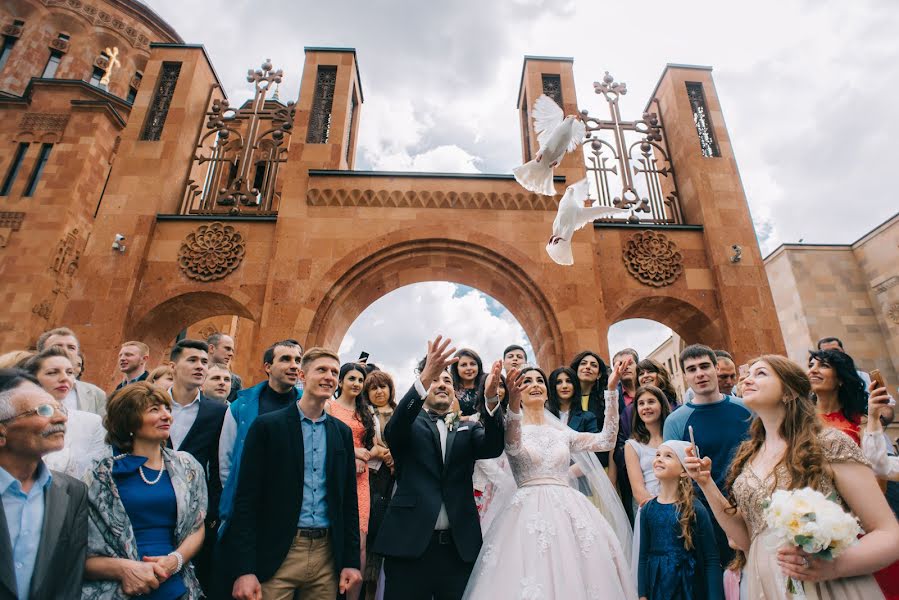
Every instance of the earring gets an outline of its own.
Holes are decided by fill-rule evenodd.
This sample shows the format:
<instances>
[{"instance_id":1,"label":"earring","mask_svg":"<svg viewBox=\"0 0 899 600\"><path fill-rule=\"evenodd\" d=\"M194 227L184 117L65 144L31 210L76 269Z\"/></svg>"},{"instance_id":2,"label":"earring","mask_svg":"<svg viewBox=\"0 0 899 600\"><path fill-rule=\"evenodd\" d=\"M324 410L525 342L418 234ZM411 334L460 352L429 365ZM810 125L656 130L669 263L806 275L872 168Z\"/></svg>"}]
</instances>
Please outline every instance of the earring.
<instances>
[{"instance_id":1,"label":"earring","mask_svg":"<svg viewBox=\"0 0 899 600\"><path fill-rule=\"evenodd\" d=\"M133 432L129 432L129 436L132 437L134 436L134 433Z\"/></svg>"}]
</instances>

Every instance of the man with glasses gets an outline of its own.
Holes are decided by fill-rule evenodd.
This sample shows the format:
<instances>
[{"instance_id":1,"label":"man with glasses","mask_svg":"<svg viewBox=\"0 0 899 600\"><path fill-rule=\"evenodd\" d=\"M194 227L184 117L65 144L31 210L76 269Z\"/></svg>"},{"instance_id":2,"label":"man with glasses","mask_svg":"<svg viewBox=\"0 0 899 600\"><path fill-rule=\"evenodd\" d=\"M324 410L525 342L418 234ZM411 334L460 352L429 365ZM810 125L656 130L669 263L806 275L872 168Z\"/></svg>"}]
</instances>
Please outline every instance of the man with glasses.
<instances>
[{"instance_id":1,"label":"man with glasses","mask_svg":"<svg viewBox=\"0 0 899 600\"><path fill-rule=\"evenodd\" d=\"M82 482L61 473L49 471L41 457L63 448L67 418L65 409L40 387L36 379L21 370L0 368L0 498L4 507L0 514L0 597L37 600L74 599L80 597L87 541L87 488Z\"/></svg>"}]
</instances>

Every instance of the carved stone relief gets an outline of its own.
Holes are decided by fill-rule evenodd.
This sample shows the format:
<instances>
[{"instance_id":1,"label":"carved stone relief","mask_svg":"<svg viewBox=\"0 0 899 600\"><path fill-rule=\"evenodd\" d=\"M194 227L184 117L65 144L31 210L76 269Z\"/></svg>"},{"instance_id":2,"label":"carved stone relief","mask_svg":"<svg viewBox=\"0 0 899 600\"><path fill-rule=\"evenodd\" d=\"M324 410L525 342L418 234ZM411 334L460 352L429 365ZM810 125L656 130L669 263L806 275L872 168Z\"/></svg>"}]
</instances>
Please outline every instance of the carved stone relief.
<instances>
[{"instance_id":1,"label":"carved stone relief","mask_svg":"<svg viewBox=\"0 0 899 600\"><path fill-rule=\"evenodd\" d=\"M895 324L899 325L899 303L893 303L888 310L888 318Z\"/></svg>"},{"instance_id":2,"label":"carved stone relief","mask_svg":"<svg viewBox=\"0 0 899 600\"><path fill-rule=\"evenodd\" d=\"M200 226L193 232L187 235L180 248L178 259L180 268L186 276L194 280L206 282L224 278L240 265L245 255L245 245L241 233L231 226L218 222Z\"/></svg>"},{"instance_id":3,"label":"carved stone relief","mask_svg":"<svg viewBox=\"0 0 899 600\"><path fill-rule=\"evenodd\" d=\"M650 230L635 233L625 245L623 251L623 259L629 273L636 279L646 285L657 287L663 287L674 283L684 271L683 258L676 244L668 239L664 234Z\"/></svg>"},{"instance_id":4,"label":"carved stone relief","mask_svg":"<svg viewBox=\"0 0 899 600\"><path fill-rule=\"evenodd\" d=\"M77 14L92 24L114 30L125 38L134 48L142 50L149 50L150 39L136 28L132 23L126 22L117 16L108 13L92 5L81 0L43 0L48 7L57 7L69 10Z\"/></svg>"},{"instance_id":5,"label":"carved stone relief","mask_svg":"<svg viewBox=\"0 0 899 600\"><path fill-rule=\"evenodd\" d=\"M361 206L372 207L451 208L506 210L556 210L558 205L553 197L525 192L517 193L476 192L410 191L358 189L325 189L313 188L307 191L307 204L314 206Z\"/></svg>"},{"instance_id":6,"label":"carved stone relief","mask_svg":"<svg viewBox=\"0 0 899 600\"><path fill-rule=\"evenodd\" d=\"M40 131L56 132L61 135L64 131L69 120L69 114L47 113L26 113L22 118L19 125L20 130L33 132Z\"/></svg>"},{"instance_id":7,"label":"carved stone relief","mask_svg":"<svg viewBox=\"0 0 899 600\"><path fill-rule=\"evenodd\" d=\"M20 230L25 214L24 212L0 212L0 248L4 248L7 244L12 233L12 232Z\"/></svg>"}]
</instances>

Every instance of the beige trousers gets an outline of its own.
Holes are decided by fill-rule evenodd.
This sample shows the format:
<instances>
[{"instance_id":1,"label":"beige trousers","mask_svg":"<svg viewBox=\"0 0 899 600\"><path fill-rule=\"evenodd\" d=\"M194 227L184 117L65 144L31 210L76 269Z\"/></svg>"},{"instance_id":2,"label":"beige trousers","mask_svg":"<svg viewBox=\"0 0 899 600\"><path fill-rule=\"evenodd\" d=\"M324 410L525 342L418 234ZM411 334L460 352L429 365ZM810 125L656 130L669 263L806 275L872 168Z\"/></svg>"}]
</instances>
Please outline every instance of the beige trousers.
<instances>
[{"instance_id":1,"label":"beige trousers","mask_svg":"<svg viewBox=\"0 0 899 600\"><path fill-rule=\"evenodd\" d=\"M272 578L261 584L263 600L324 599L336 599L338 588L337 574L334 568L330 537L314 539L302 537L297 533L283 562Z\"/></svg>"}]
</instances>

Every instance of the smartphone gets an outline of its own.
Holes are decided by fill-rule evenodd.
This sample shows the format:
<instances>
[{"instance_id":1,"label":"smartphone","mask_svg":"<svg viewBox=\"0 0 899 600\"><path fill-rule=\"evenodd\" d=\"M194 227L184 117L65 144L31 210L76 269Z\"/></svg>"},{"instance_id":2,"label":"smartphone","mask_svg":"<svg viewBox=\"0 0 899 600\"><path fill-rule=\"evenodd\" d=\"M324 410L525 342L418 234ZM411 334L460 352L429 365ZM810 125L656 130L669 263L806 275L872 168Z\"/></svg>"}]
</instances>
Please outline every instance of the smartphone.
<instances>
[{"instance_id":1,"label":"smartphone","mask_svg":"<svg viewBox=\"0 0 899 600\"><path fill-rule=\"evenodd\" d=\"M362 353L361 351L359 358L357 362L362 363L366 363L369 357L370 356L368 352L363 351Z\"/></svg>"},{"instance_id":2,"label":"smartphone","mask_svg":"<svg viewBox=\"0 0 899 600\"><path fill-rule=\"evenodd\" d=\"M739 366L739 377L742 379L748 376L749 370L749 365L745 363Z\"/></svg>"},{"instance_id":3,"label":"smartphone","mask_svg":"<svg viewBox=\"0 0 899 600\"><path fill-rule=\"evenodd\" d=\"M874 385L875 389L883 387L886 388L885 382L881 373L878 369L874 369L868 373ZM895 406L896 403L894 398L890 397L888 405L891 406Z\"/></svg>"},{"instance_id":4,"label":"smartphone","mask_svg":"<svg viewBox=\"0 0 899 600\"><path fill-rule=\"evenodd\" d=\"M688 430L691 443L694 449L694 453L696 457L700 456L699 452L698 447L695 442L694 433L692 425L688 426Z\"/></svg>"}]
</instances>

